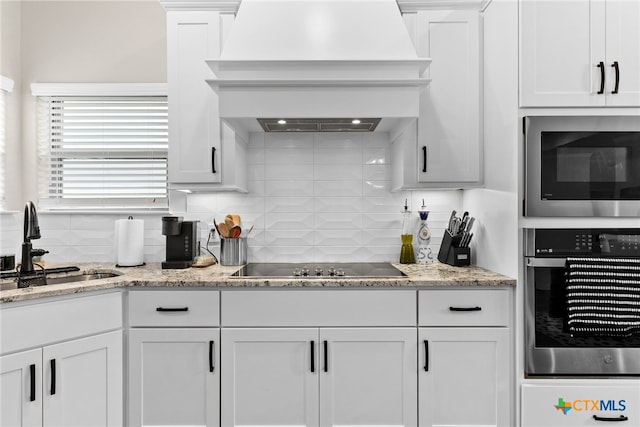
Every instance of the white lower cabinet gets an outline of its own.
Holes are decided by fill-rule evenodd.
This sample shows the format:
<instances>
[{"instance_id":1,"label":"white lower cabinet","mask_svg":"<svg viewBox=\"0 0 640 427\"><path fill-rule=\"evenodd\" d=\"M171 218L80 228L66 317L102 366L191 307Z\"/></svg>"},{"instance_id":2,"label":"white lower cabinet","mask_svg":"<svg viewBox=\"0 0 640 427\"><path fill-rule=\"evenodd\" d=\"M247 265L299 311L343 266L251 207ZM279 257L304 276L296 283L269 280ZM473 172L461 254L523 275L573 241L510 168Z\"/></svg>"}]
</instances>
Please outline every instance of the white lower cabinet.
<instances>
[{"instance_id":1,"label":"white lower cabinet","mask_svg":"<svg viewBox=\"0 0 640 427\"><path fill-rule=\"evenodd\" d=\"M104 294L63 298L42 302L1 304L0 309L0 421L1 427L32 426L72 426L84 427L93 426L114 427L123 425L123 343L122 322L122 295L119 291Z\"/></svg>"},{"instance_id":2,"label":"white lower cabinet","mask_svg":"<svg viewBox=\"0 0 640 427\"><path fill-rule=\"evenodd\" d=\"M109 333L67 342L43 348L44 379L43 390L43 410L44 426L118 426L122 424L123 388L122 331L114 331Z\"/></svg>"},{"instance_id":3,"label":"white lower cabinet","mask_svg":"<svg viewBox=\"0 0 640 427\"><path fill-rule=\"evenodd\" d=\"M421 427L442 426L509 426L509 366L508 330L504 328L420 328L419 333L420 351L419 374L419 418Z\"/></svg>"},{"instance_id":4,"label":"white lower cabinet","mask_svg":"<svg viewBox=\"0 0 640 427\"><path fill-rule=\"evenodd\" d=\"M293 425L301 426L380 425L413 426L417 424L416 393L416 329L412 328L231 328L222 330L222 408L222 426L248 426Z\"/></svg>"},{"instance_id":5,"label":"white lower cabinet","mask_svg":"<svg viewBox=\"0 0 640 427\"><path fill-rule=\"evenodd\" d=\"M0 414L0 426L122 426L122 377L123 373L122 358L122 331L115 331L108 333L70 341L1 357L0 362L0 388L2 392Z\"/></svg>"},{"instance_id":6,"label":"white lower cabinet","mask_svg":"<svg viewBox=\"0 0 640 427\"><path fill-rule=\"evenodd\" d=\"M0 426L42 426L42 349L36 349L0 357Z\"/></svg>"},{"instance_id":7,"label":"white lower cabinet","mask_svg":"<svg viewBox=\"0 0 640 427\"><path fill-rule=\"evenodd\" d=\"M129 426L156 426L161 425L184 426L219 426L219 380L220 376L219 355L219 328L140 328L130 330L129 339Z\"/></svg>"}]
</instances>

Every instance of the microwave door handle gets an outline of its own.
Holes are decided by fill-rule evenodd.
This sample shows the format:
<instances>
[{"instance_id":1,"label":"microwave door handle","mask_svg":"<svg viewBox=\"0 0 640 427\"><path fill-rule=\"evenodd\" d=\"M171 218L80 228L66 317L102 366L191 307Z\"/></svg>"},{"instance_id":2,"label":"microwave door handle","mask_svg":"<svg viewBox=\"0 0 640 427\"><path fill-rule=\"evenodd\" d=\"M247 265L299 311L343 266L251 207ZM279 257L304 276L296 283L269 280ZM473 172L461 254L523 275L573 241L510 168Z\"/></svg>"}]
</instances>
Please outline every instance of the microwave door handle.
<instances>
[{"instance_id":1,"label":"microwave door handle","mask_svg":"<svg viewBox=\"0 0 640 427\"><path fill-rule=\"evenodd\" d=\"M525 257L526 267L549 267L553 268L556 267L564 267L566 263L566 258L541 258Z\"/></svg>"}]
</instances>

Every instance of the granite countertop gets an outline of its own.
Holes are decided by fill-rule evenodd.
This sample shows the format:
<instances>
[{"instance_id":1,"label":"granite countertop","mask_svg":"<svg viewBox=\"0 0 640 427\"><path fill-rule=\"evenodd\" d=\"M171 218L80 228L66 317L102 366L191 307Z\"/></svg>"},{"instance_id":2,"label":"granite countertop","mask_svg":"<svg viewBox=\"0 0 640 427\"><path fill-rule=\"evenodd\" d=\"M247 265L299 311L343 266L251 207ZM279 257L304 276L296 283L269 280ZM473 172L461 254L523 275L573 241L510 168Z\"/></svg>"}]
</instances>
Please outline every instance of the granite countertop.
<instances>
[{"instance_id":1,"label":"granite countertop","mask_svg":"<svg viewBox=\"0 0 640 427\"><path fill-rule=\"evenodd\" d=\"M240 267L213 265L208 267L173 270L163 270L160 263L152 263L139 267L116 267L112 264L104 263L95 263L77 264L81 272L58 274L54 276L101 272L112 272L120 275L115 277L62 284L54 284L18 289L0 290L0 303L20 301L92 291L129 287L202 287L225 288L253 287L286 288L332 288L385 287L417 289L421 287L448 286L515 286L517 280L476 266L455 267L437 262L428 265L410 264L392 264L408 277L379 278L263 278L231 277ZM0 284L8 285L13 279L0 280Z\"/></svg>"}]
</instances>

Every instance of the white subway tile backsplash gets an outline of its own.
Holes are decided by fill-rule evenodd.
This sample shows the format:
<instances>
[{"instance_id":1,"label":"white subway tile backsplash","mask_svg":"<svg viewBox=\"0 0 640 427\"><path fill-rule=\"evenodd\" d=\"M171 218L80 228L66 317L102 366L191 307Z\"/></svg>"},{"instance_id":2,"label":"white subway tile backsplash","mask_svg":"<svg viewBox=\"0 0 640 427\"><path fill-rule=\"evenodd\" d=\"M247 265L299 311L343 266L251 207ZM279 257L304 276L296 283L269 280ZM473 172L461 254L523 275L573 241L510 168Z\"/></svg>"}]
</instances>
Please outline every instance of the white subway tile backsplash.
<instances>
[{"instance_id":1,"label":"white subway tile backsplash","mask_svg":"<svg viewBox=\"0 0 640 427\"><path fill-rule=\"evenodd\" d=\"M312 229L314 226L314 215L311 213L269 213L265 215L265 230L277 230L300 229Z\"/></svg>"},{"instance_id":2,"label":"white subway tile backsplash","mask_svg":"<svg viewBox=\"0 0 640 427\"><path fill-rule=\"evenodd\" d=\"M349 213L353 214L362 213L363 199L362 197L317 197L315 200L315 213Z\"/></svg>"},{"instance_id":3,"label":"white subway tile backsplash","mask_svg":"<svg viewBox=\"0 0 640 427\"><path fill-rule=\"evenodd\" d=\"M333 133L318 133L314 134L315 138L314 146L319 149L347 150L360 151L363 146L363 134Z\"/></svg>"},{"instance_id":4,"label":"white subway tile backsplash","mask_svg":"<svg viewBox=\"0 0 640 427\"><path fill-rule=\"evenodd\" d=\"M363 163L363 156L361 151L357 151L346 149L331 149L321 148L323 149L316 148L314 151L314 163L317 164L340 165L359 165Z\"/></svg>"},{"instance_id":5,"label":"white subway tile backsplash","mask_svg":"<svg viewBox=\"0 0 640 427\"><path fill-rule=\"evenodd\" d=\"M313 198L309 197L270 197L265 200L265 213L313 213L314 209Z\"/></svg>"},{"instance_id":6,"label":"white subway tile backsplash","mask_svg":"<svg viewBox=\"0 0 640 427\"><path fill-rule=\"evenodd\" d=\"M312 165L290 164L266 164L264 178L266 180L314 180L314 169Z\"/></svg>"},{"instance_id":7,"label":"white subway tile backsplash","mask_svg":"<svg viewBox=\"0 0 640 427\"><path fill-rule=\"evenodd\" d=\"M388 163L390 158L390 150L383 148L367 148L363 150L363 160L364 164L371 165L384 165Z\"/></svg>"},{"instance_id":8,"label":"white subway tile backsplash","mask_svg":"<svg viewBox=\"0 0 640 427\"><path fill-rule=\"evenodd\" d=\"M264 151L264 163L268 165L309 165L314 163L314 158L313 154L309 149L299 148L269 148Z\"/></svg>"},{"instance_id":9,"label":"white subway tile backsplash","mask_svg":"<svg viewBox=\"0 0 640 427\"><path fill-rule=\"evenodd\" d=\"M340 230L356 228L362 228L362 214L358 213L317 213L313 214L315 230L325 230L340 229Z\"/></svg>"},{"instance_id":10,"label":"white subway tile backsplash","mask_svg":"<svg viewBox=\"0 0 640 427\"><path fill-rule=\"evenodd\" d=\"M367 164L363 166L363 179L367 181L385 181L389 180L390 176L387 169L386 165L376 164Z\"/></svg>"},{"instance_id":11,"label":"white subway tile backsplash","mask_svg":"<svg viewBox=\"0 0 640 427\"><path fill-rule=\"evenodd\" d=\"M312 229L303 229L301 230L279 230L265 231L264 236L264 241L265 245L274 247L279 246L298 246L302 245L307 246L314 246L314 233Z\"/></svg>"},{"instance_id":12,"label":"white subway tile backsplash","mask_svg":"<svg viewBox=\"0 0 640 427\"><path fill-rule=\"evenodd\" d=\"M363 185L361 180L346 180L344 181L317 181L313 182L313 193L317 197L354 197L363 195Z\"/></svg>"},{"instance_id":13,"label":"white subway tile backsplash","mask_svg":"<svg viewBox=\"0 0 640 427\"><path fill-rule=\"evenodd\" d=\"M184 216L186 220L198 220L201 245L205 245L214 218L221 222L228 213L241 214L244 229L255 226L248 240L248 257L250 262L300 262L397 261L399 255L403 205L406 197L417 230L417 212L425 199L432 234L431 248L436 256L452 208L461 212L461 191L418 191L390 192L391 146L386 132L352 134L336 133L251 134L249 139L247 184L249 193L197 193L186 195L186 203L172 214ZM128 215L49 213L40 213L42 238L34 244L51 252L44 257L46 261L68 263L88 261L101 262L114 262L113 242L115 221ZM140 214L133 217L145 220L145 262L159 262L165 259L165 237L161 233L161 214ZM22 213L0 214L0 250L19 253L22 236ZM220 242L216 235L209 241L209 249L218 257Z\"/></svg>"},{"instance_id":14,"label":"white subway tile backsplash","mask_svg":"<svg viewBox=\"0 0 640 427\"><path fill-rule=\"evenodd\" d=\"M331 247L342 246L358 246L362 244L362 231L358 229L343 229L337 230L325 229L325 230L314 231L314 238L313 238L315 246L327 246Z\"/></svg>"},{"instance_id":15,"label":"white subway tile backsplash","mask_svg":"<svg viewBox=\"0 0 640 427\"><path fill-rule=\"evenodd\" d=\"M313 168L313 176L315 180L336 180L340 181L353 180L362 180L363 176L363 167L361 164L355 165L345 165L323 164L315 164Z\"/></svg>"},{"instance_id":16,"label":"white subway tile backsplash","mask_svg":"<svg viewBox=\"0 0 640 427\"><path fill-rule=\"evenodd\" d=\"M264 194L267 198L276 197L310 197L314 195L314 181L310 180L271 180L265 182L265 189Z\"/></svg>"}]
</instances>

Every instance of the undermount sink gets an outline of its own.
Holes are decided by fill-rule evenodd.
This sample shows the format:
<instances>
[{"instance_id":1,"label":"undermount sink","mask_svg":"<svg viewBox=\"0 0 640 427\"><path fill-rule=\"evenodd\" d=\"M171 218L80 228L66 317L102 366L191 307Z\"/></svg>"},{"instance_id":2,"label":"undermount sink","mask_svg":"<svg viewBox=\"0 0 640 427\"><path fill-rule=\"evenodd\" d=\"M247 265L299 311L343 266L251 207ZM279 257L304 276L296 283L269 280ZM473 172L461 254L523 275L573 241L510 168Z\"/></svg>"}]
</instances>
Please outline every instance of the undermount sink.
<instances>
[{"instance_id":1,"label":"undermount sink","mask_svg":"<svg viewBox=\"0 0 640 427\"><path fill-rule=\"evenodd\" d=\"M114 277L119 276L119 274L110 272L99 272L97 273L92 273L77 275L62 277L47 277L47 284L55 284L76 282L94 280Z\"/></svg>"},{"instance_id":2,"label":"undermount sink","mask_svg":"<svg viewBox=\"0 0 640 427\"><path fill-rule=\"evenodd\" d=\"M27 278L23 278L23 283L28 285L25 287L34 286L39 286L57 284L74 283L115 277L120 275L119 273L109 272L95 272L91 273L88 273L54 277L47 275L45 284L43 281L43 275L32 276ZM9 290L18 289L17 281L13 280L10 282L0 283L0 290ZM33 281L33 285L29 285L29 281Z\"/></svg>"}]
</instances>

